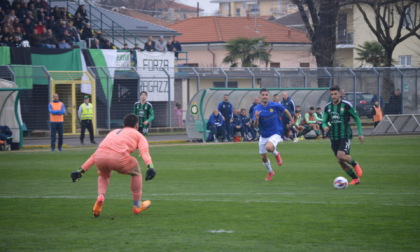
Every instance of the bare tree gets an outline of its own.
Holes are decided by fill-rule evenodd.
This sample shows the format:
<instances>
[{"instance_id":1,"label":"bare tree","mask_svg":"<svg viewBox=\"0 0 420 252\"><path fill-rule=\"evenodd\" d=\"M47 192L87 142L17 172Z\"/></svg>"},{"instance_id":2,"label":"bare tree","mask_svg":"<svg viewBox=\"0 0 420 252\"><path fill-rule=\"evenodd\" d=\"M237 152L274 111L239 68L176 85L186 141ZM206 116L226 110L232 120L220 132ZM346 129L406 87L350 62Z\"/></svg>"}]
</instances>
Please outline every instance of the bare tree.
<instances>
[{"instance_id":1,"label":"bare tree","mask_svg":"<svg viewBox=\"0 0 420 252\"><path fill-rule=\"evenodd\" d=\"M392 66L392 54L398 44L411 37L414 36L420 39L420 5L419 1L403 1L399 0L391 1L378 0L374 1L359 1L364 3L356 3L357 8L361 12L366 23L379 42L385 50L385 55L384 66L388 67ZM373 22L369 19L365 6L369 6L374 14Z\"/></svg>"},{"instance_id":2,"label":"bare tree","mask_svg":"<svg viewBox=\"0 0 420 252\"><path fill-rule=\"evenodd\" d=\"M340 0L293 0L293 2L298 8L301 16L306 28L309 38L312 42L312 53L316 59L318 67L332 67L334 62L334 57L336 46L336 26L339 8L340 8Z\"/></svg>"},{"instance_id":3,"label":"bare tree","mask_svg":"<svg viewBox=\"0 0 420 252\"><path fill-rule=\"evenodd\" d=\"M361 12L366 23L384 49L384 66L389 67L393 65L393 60L392 56L394 51L398 44L409 38L414 36L420 39L420 1L406 1L396 0L392 1L386 0L362 1L356 4L357 8ZM386 71L383 77L382 96L386 101L389 97L391 92L396 89L393 79L389 71ZM368 14L366 10L367 5L374 14L374 18L371 22L368 17Z\"/></svg>"}]
</instances>

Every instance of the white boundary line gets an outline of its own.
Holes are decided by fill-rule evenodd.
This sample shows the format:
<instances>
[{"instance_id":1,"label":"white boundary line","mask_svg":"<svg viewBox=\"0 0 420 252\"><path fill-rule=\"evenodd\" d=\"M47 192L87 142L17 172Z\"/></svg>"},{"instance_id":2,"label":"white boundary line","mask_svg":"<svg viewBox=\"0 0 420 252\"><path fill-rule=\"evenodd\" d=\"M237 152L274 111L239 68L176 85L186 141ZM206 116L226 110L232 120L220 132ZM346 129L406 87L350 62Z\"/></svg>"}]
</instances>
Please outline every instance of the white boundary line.
<instances>
[{"instance_id":1,"label":"white boundary line","mask_svg":"<svg viewBox=\"0 0 420 252\"><path fill-rule=\"evenodd\" d=\"M157 198L156 201L176 201L205 202L223 202L246 203L253 203L294 204L314 204L337 205L362 205L366 204L390 206L416 207L420 206L420 202L411 204L402 204L390 202L380 202L376 203L372 202L367 203L363 202L345 201L338 201L332 202L331 200L321 201L278 200L246 200L242 201L227 199L184 199L186 198L178 199L167 199ZM77 196L61 195L30 196L22 196L0 195L0 199L96 199L96 195ZM153 196L188 196L211 195L221 195L219 194L212 194L149 194L146 198ZM128 193L127 195L112 195L110 199L119 199L117 200L126 199L131 199L131 197ZM386 193L386 195L416 195L419 193ZM296 193L269 193L272 194L280 194L293 195ZM245 195L238 193L236 194L220 194L223 195ZM380 194L378 193L364 193L367 194ZM259 195L264 193L259 193Z\"/></svg>"}]
</instances>

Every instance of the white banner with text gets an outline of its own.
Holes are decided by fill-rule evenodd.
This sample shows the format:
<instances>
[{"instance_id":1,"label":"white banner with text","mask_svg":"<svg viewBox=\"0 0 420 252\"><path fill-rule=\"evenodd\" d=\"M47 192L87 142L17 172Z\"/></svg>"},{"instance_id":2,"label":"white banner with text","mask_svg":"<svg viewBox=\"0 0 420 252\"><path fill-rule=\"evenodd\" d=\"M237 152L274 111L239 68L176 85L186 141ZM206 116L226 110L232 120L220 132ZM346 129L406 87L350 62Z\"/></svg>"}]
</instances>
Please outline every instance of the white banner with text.
<instances>
[{"instance_id":1,"label":"white banner with text","mask_svg":"<svg viewBox=\"0 0 420 252\"><path fill-rule=\"evenodd\" d=\"M170 90L170 101L174 101L174 66L175 58L173 52L141 52L136 51L137 63L137 70L140 77L140 91L146 91L148 94L148 101L168 101L168 94Z\"/></svg>"}]
</instances>

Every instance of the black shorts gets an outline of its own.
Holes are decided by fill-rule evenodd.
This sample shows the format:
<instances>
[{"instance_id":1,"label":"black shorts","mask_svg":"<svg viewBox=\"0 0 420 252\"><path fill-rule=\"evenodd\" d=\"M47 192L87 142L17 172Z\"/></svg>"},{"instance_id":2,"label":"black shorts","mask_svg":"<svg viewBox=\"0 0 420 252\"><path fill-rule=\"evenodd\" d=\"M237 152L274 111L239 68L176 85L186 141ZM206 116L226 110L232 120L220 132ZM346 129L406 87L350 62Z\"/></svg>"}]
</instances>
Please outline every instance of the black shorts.
<instances>
[{"instance_id":1,"label":"black shorts","mask_svg":"<svg viewBox=\"0 0 420 252\"><path fill-rule=\"evenodd\" d=\"M149 128L147 128L139 127L138 130L142 135L147 136L148 134Z\"/></svg>"},{"instance_id":2,"label":"black shorts","mask_svg":"<svg viewBox=\"0 0 420 252\"><path fill-rule=\"evenodd\" d=\"M350 154L350 146L351 140L349 139L341 139L337 140L331 140L331 147L336 157L338 151L342 151L346 153L347 155Z\"/></svg>"}]
</instances>

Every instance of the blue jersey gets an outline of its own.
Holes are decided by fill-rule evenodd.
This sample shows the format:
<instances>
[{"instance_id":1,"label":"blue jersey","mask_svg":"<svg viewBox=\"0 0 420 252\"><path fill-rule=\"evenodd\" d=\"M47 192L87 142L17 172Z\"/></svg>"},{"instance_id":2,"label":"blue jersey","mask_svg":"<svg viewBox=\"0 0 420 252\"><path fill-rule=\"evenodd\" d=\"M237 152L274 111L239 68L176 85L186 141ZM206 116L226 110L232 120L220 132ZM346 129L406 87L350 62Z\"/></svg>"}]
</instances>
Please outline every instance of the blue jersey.
<instances>
[{"instance_id":1,"label":"blue jersey","mask_svg":"<svg viewBox=\"0 0 420 252\"><path fill-rule=\"evenodd\" d=\"M213 112L209 117L208 124L217 126L218 127L223 126L224 122L221 114L219 112L218 116L215 116Z\"/></svg>"},{"instance_id":2,"label":"blue jersey","mask_svg":"<svg viewBox=\"0 0 420 252\"><path fill-rule=\"evenodd\" d=\"M283 126L280 120L280 114L285 111L285 107L281 104L269 101L266 107L261 104L259 104L254 107L254 112L253 119L256 120L255 111L260 111L259 122L259 126L260 133L262 137L267 138L275 134L281 135L283 130Z\"/></svg>"},{"instance_id":3,"label":"blue jersey","mask_svg":"<svg viewBox=\"0 0 420 252\"><path fill-rule=\"evenodd\" d=\"M225 117L225 120L231 119L233 116L233 107L232 103L223 101L219 103L218 108L219 112Z\"/></svg>"},{"instance_id":4,"label":"blue jersey","mask_svg":"<svg viewBox=\"0 0 420 252\"><path fill-rule=\"evenodd\" d=\"M292 117L294 116L295 110L295 104L293 100L289 97L286 100L286 102L283 98L281 101L281 104L289 111ZM288 117L284 115L283 115L286 119Z\"/></svg>"}]
</instances>

